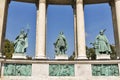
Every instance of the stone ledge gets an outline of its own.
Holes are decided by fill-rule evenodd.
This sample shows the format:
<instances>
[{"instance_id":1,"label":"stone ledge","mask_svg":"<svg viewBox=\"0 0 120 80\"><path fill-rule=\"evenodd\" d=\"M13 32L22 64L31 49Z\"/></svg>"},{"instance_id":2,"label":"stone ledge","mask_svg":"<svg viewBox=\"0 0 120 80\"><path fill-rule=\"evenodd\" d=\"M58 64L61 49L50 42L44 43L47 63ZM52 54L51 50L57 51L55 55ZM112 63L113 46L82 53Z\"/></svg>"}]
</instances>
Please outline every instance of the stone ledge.
<instances>
[{"instance_id":1,"label":"stone ledge","mask_svg":"<svg viewBox=\"0 0 120 80\"><path fill-rule=\"evenodd\" d=\"M0 59L0 62L7 63L33 63L34 64L39 63L37 64L41 63L44 64L42 63L47 64L53 63L56 64L116 64L120 63L120 60L73 60L75 61L67 60L51 60L45 59L47 60L33 60L19 59Z\"/></svg>"},{"instance_id":2,"label":"stone ledge","mask_svg":"<svg viewBox=\"0 0 120 80\"><path fill-rule=\"evenodd\" d=\"M42 80L120 80L120 77L111 76L109 77L83 77L85 76L81 77L83 76L79 77L45 77L41 76L33 77L21 77L15 76L17 77L13 77L9 76L11 77L4 77L0 78L0 80L39 80L37 79Z\"/></svg>"}]
</instances>

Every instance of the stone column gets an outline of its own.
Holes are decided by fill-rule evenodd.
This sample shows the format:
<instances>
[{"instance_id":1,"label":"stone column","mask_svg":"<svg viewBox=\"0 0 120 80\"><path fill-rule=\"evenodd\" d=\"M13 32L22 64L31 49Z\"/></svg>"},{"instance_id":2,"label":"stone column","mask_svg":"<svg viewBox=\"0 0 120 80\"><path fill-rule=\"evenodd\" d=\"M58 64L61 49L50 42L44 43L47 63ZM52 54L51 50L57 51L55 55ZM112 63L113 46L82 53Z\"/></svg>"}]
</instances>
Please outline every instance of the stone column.
<instances>
[{"instance_id":1,"label":"stone column","mask_svg":"<svg viewBox=\"0 0 120 80\"><path fill-rule=\"evenodd\" d=\"M39 0L38 3L37 17L36 31L36 51L35 58L38 59L46 59L46 0Z\"/></svg>"},{"instance_id":2,"label":"stone column","mask_svg":"<svg viewBox=\"0 0 120 80\"><path fill-rule=\"evenodd\" d=\"M119 45L118 34L117 21L116 16L115 3L116 2L112 1L109 3L111 7L112 16L113 26L114 36L115 42L116 52L117 56L119 56L120 48L119 50Z\"/></svg>"},{"instance_id":3,"label":"stone column","mask_svg":"<svg viewBox=\"0 0 120 80\"><path fill-rule=\"evenodd\" d=\"M85 45L86 47L85 42L85 35L84 22L84 15L83 4L83 0L76 0L76 8L77 22L77 39L76 37L77 41L77 51L78 49L77 53L78 51L78 55L77 59L86 59L86 50Z\"/></svg>"},{"instance_id":4,"label":"stone column","mask_svg":"<svg viewBox=\"0 0 120 80\"><path fill-rule=\"evenodd\" d=\"M5 36L6 28L6 23L7 17L8 5L10 1L8 0L0 0L0 57L2 57L2 52L4 40Z\"/></svg>"},{"instance_id":5,"label":"stone column","mask_svg":"<svg viewBox=\"0 0 120 80\"><path fill-rule=\"evenodd\" d=\"M74 17L74 48L75 52L74 50L75 54L74 58L76 59L77 57L77 36L76 31L77 33L76 22L76 2L74 1L72 5Z\"/></svg>"},{"instance_id":6,"label":"stone column","mask_svg":"<svg viewBox=\"0 0 120 80\"><path fill-rule=\"evenodd\" d=\"M116 42L117 46L117 55L120 59L120 0L114 0L115 2L115 9L116 13L115 11L116 15L116 19L117 19L116 23L117 23L116 27L115 31L116 29L115 34L116 32L116 37L115 37L117 40L117 44Z\"/></svg>"}]
</instances>

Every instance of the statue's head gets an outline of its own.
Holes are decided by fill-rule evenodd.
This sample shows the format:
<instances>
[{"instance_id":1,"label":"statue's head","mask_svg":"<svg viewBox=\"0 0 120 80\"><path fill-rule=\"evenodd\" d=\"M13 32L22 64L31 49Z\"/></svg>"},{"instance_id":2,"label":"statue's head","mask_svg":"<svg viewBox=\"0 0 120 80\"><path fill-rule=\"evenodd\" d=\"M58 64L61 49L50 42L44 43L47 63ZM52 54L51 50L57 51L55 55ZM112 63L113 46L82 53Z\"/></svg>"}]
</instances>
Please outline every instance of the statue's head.
<instances>
[{"instance_id":1,"label":"statue's head","mask_svg":"<svg viewBox=\"0 0 120 80\"><path fill-rule=\"evenodd\" d=\"M104 30L102 30L99 32L101 36L102 35L104 34Z\"/></svg>"},{"instance_id":2,"label":"statue's head","mask_svg":"<svg viewBox=\"0 0 120 80\"><path fill-rule=\"evenodd\" d=\"M65 33L61 32L60 31L60 35L63 35Z\"/></svg>"},{"instance_id":3,"label":"statue's head","mask_svg":"<svg viewBox=\"0 0 120 80\"><path fill-rule=\"evenodd\" d=\"M23 34L24 33L24 29L21 29L20 33Z\"/></svg>"}]
</instances>

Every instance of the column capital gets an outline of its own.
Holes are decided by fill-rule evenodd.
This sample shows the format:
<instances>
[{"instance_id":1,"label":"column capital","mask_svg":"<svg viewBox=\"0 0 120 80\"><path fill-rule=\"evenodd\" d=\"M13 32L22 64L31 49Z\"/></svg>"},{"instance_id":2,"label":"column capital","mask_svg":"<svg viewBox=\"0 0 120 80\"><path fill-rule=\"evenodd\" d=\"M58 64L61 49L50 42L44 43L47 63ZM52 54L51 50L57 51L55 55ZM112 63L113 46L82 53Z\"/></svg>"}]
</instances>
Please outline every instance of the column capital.
<instances>
[{"instance_id":1,"label":"column capital","mask_svg":"<svg viewBox=\"0 0 120 80\"><path fill-rule=\"evenodd\" d=\"M83 4L83 0L76 0L76 4Z\"/></svg>"},{"instance_id":2,"label":"column capital","mask_svg":"<svg viewBox=\"0 0 120 80\"><path fill-rule=\"evenodd\" d=\"M7 0L8 2L9 5L11 1L11 0Z\"/></svg>"},{"instance_id":3,"label":"column capital","mask_svg":"<svg viewBox=\"0 0 120 80\"><path fill-rule=\"evenodd\" d=\"M112 1L109 1L109 5L112 7L115 7L115 3L114 0L110 0Z\"/></svg>"},{"instance_id":4,"label":"column capital","mask_svg":"<svg viewBox=\"0 0 120 80\"><path fill-rule=\"evenodd\" d=\"M37 8L38 11L39 8L39 4L42 3L46 3L46 0L35 0L35 4Z\"/></svg>"},{"instance_id":5,"label":"column capital","mask_svg":"<svg viewBox=\"0 0 120 80\"><path fill-rule=\"evenodd\" d=\"M76 9L76 2L77 1L73 0L72 4L72 8L75 9Z\"/></svg>"},{"instance_id":6,"label":"column capital","mask_svg":"<svg viewBox=\"0 0 120 80\"><path fill-rule=\"evenodd\" d=\"M39 0L36 0L35 3L35 4L37 8L38 11L39 7Z\"/></svg>"},{"instance_id":7,"label":"column capital","mask_svg":"<svg viewBox=\"0 0 120 80\"><path fill-rule=\"evenodd\" d=\"M72 5L71 5L73 9L74 15L76 15L76 0L73 0Z\"/></svg>"},{"instance_id":8,"label":"column capital","mask_svg":"<svg viewBox=\"0 0 120 80\"><path fill-rule=\"evenodd\" d=\"M119 1L120 1L120 0L112 0L116 2Z\"/></svg>"},{"instance_id":9,"label":"column capital","mask_svg":"<svg viewBox=\"0 0 120 80\"><path fill-rule=\"evenodd\" d=\"M46 3L46 0L39 0L39 3Z\"/></svg>"}]
</instances>

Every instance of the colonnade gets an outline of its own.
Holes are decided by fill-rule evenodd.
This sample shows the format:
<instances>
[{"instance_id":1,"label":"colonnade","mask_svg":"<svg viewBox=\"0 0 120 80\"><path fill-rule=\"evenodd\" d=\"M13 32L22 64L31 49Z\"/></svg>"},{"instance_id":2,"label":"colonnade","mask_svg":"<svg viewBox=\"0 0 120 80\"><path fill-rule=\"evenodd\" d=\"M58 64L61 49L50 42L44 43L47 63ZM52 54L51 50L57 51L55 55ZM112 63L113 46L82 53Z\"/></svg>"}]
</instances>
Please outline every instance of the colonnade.
<instances>
[{"instance_id":1,"label":"colonnade","mask_svg":"<svg viewBox=\"0 0 120 80\"><path fill-rule=\"evenodd\" d=\"M85 45L86 47L85 40L85 33L84 16L84 8L83 10L84 1L82 0L73 0L73 2L74 2L72 6L73 6L74 16L74 30L75 38L74 36L75 40L75 49L76 59L86 59L86 49ZM35 46L36 44L35 57L37 59L47 59L46 54L46 11L47 0L38 0L36 4L37 4L37 13L36 30L36 42ZM117 52L117 54L120 58L120 10L119 12L120 6L120 0L113 0L111 3L110 1L113 17L114 33L115 37L115 41ZM2 55L3 41L5 37L6 25L6 23L8 7L10 0L0 0L0 52Z\"/></svg>"}]
</instances>

